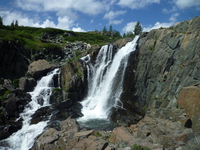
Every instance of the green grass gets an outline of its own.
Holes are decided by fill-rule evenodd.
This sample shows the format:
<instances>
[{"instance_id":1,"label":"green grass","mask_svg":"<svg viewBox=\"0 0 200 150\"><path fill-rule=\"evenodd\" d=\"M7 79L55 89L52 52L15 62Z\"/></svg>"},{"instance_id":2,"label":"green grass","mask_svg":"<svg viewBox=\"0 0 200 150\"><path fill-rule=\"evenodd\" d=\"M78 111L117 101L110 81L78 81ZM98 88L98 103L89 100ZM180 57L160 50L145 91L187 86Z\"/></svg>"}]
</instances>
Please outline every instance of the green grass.
<instances>
[{"instance_id":1,"label":"green grass","mask_svg":"<svg viewBox=\"0 0 200 150\"><path fill-rule=\"evenodd\" d=\"M17 87L19 87L19 79L15 79L12 81L14 86Z\"/></svg>"},{"instance_id":2,"label":"green grass","mask_svg":"<svg viewBox=\"0 0 200 150\"><path fill-rule=\"evenodd\" d=\"M121 38L120 36L116 37L112 37L98 34L98 32L92 32L94 33L88 32L76 32L63 30L59 29L49 28L44 28L28 27L20 26L16 27L6 26L1 26L0 29L0 41L18 41L28 48L31 49L37 50L41 50L43 48L48 48L46 49L53 48L57 48L61 49L61 47L59 44L55 44L46 42L44 43L41 39L43 33L46 33L53 36L53 38L57 38L55 37L61 35L65 38L63 42L71 42L82 41L88 43L92 45L97 44L101 46L105 44L110 43L117 40L117 39ZM71 34L73 36L66 36L65 34L66 32Z\"/></svg>"}]
</instances>

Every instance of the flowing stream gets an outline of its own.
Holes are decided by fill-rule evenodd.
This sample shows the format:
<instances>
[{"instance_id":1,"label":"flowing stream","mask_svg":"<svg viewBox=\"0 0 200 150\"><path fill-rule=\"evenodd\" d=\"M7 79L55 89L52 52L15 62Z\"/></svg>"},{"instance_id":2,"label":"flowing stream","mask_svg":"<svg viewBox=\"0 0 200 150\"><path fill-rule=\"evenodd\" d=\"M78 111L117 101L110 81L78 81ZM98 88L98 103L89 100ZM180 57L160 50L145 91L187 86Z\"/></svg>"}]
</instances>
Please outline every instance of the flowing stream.
<instances>
[{"instance_id":1,"label":"flowing stream","mask_svg":"<svg viewBox=\"0 0 200 150\"><path fill-rule=\"evenodd\" d=\"M90 128L111 128L115 125L110 121L109 116L113 107L123 107L120 101L120 97L123 90L122 88L123 84L125 70L127 65L128 59L130 52L134 51L136 47L139 36L136 36L132 42L128 42L125 46L118 50L118 51L115 55L114 49L112 45L106 45L101 48L97 56L96 60L94 64L91 63L90 56L88 55L82 58L81 58L85 63L87 68L88 86L88 92L87 96L81 103L83 107L82 109L83 117L77 119L78 122L83 126Z\"/></svg>"},{"instance_id":2,"label":"flowing stream","mask_svg":"<svg viewBox=\"0 0 200 150\"><path fill-rule=\"evenodd\" d=\"M23 119L23 124L21 129L11 135L11 136L0 143L0 149L1 150L26 150L30 149L33 145L35 141L35 138L42 133L44 129L47 125L48 121L42 121L36 124L30 124L32 116L36 111L42 107L49 106L50 104L49 105L50 96L54 87L53 77L55 74L59 74L59 69L55 69L55 70L50 72L47 76L42 77L38 82L33 92L30 92L31 97L32 101L29 103L21 114L19 119ZM41 100L42 99L43 100L43 104L41 106L41 102L37 100ZM3 146L1 146L1 145L5 145ZM51 117L50 115L49 118Z\"/></svg>"}]
</instances>

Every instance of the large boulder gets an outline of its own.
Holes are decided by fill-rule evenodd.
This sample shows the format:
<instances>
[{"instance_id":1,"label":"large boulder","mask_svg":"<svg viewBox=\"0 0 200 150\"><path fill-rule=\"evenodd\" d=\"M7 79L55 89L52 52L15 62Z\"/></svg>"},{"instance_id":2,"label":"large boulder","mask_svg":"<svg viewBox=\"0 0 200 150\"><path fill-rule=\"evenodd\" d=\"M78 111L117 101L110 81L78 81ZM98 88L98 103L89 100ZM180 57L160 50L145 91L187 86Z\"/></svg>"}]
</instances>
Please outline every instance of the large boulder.
<instances>
[{"instance_id":1,"label":"large boulder","mask_svg":"<svg viewBox=\"0 0 200 150\"><path fill-rule=\"evenodd\" d=\"M28 71L27 73L31 75L31 76L37 80L38 79L47 74L47 72L48 72L54 68L56 66L54 66L45 60L43 59L44 60L40 60L32 62L28 67Z\"/></svg>"},{"instance_id":2,"label":"large boulder","mask_svg":"<svg viewBox=\"0 0 200 150\"><path fill-rule=\"evenodd\" d=\"M51 128L47 130L36 140L35 144L32 149L33 150L47 149L50 150L67 150L67 146L69 142L73 137L78 130L79 127L78 126L76 122L76 120L68 118L60 123L60 131L57 130L53 128Z\"/></svg>"},{"instance_id":3,"label":"large boulder","mask_svg":"<svg viewBox=\"0 0 200 150\"><path fill-rule=\"evenodd\" d=\"M200 133L200 101L200 87L198 86L188 86L190 87L185 87L181 90L179 95L178 98L178 105L186 110L186 114L190 121L188 119L188 124L184 125L187 126L189 125L196 133Z\"/></svg>"}]
</instances>

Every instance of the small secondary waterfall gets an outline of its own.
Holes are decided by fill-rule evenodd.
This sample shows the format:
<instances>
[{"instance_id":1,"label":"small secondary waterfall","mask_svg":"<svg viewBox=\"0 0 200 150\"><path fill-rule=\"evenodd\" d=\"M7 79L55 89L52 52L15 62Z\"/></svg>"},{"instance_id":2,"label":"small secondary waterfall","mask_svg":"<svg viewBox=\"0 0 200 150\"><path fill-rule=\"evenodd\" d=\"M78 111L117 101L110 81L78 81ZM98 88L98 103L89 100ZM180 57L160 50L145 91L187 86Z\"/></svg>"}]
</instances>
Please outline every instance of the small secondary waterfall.
<instances>
[{"instance_id":1,"label":"small secondary waterfall","mask_svg":"<svg viewBox=\"0 0 200 150\"><path fill-rule=\"evenodd\" d=\"M50 96L54 87L53 77L55 74L59 74L59 69L54 69L56 70L51 71L48 75L41 78L38 82L33 92L30 92L31 97L32 99L21 114L19 119L23 119L23 123L22 128L3 141L1 141L0 146L0 150L26 150L30 149L33 145L35 141L35 138L42 133L44 129L47 125L48 121L42 121L36 124L31 124L30 126L31 117L36 111L42 107L49 106L49 102ZM38 100L40 99L44 99L43 105L40 105ZM1 145L5 145L3 146L1 146Z\"/></svg>"},{"instance_id":2,"label":"small secondary waterfall","mask_svg":"<svg viewBox=\"0 0 200 150\"><path fill-rule=\"evenodd\" d=\"M109 128L111 123L109 120L109 116L113 107L121 107L120 100L120 96L123 90L122 88L123 84L125 70L127 65L128 58L130 53L135 50L139 36L136 36L132 42L129 42L123 47L115 54L114 54L112 45L106 45L101 48L98 54L94 66L90 60L90 56L88 55L82 58L81 58L85 63L87 68L88 86L88 92L87 96L81 103L83 107L82 109L83 117L76 119L80 124L86 127L93 128L101 128L102 125Z\"/></svg>"}]
</instances>

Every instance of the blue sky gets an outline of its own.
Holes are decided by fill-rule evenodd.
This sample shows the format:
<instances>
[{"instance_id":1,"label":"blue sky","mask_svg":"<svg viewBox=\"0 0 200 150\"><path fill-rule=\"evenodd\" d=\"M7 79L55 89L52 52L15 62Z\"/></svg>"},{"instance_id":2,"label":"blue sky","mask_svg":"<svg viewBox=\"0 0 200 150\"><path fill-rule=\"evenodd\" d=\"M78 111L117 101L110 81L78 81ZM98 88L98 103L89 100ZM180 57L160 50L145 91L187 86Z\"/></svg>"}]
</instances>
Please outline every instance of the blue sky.
<instances>
[{"instance_id":1,"label":"blue sky","mask_svg":"<svg viewBox=\"0 0 200 150\"><path fill-rule=\"evenodd\" d=\"M76 31L82 32L87 31L102 30L105 25L108 29L110 25L121 33L127 32L133 30L136 22L139 21L142 25L144 31L148 31L152 29L163 27L167 27L171 26L177 22L188 20L195 17L200 15L200 0L0 0L0 14L3 18L4 25L10 25L12 21L18 20L19 24L24 26L43 27L50 27Z\"/></svg>"}]
</instances>

